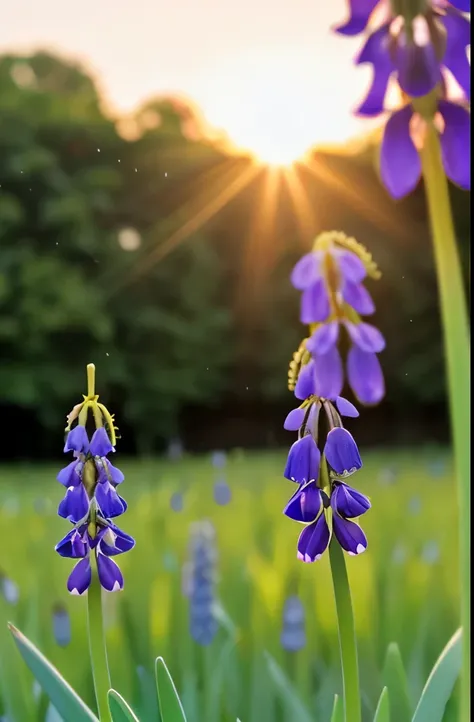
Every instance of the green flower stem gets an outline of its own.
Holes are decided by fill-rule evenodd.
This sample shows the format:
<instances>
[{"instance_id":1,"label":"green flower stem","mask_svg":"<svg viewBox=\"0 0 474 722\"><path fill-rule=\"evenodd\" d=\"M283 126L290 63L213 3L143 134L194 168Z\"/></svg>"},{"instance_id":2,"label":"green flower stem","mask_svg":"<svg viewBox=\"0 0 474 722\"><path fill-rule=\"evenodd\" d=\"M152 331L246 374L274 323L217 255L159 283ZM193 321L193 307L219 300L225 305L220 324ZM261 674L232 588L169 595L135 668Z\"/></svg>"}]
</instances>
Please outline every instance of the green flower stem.
<instances>
[{"instance_id":1,"label":"green flower stem","mask_svg":"<svg viewBox=\"0 0 474 722\"><path fill-rule=\"evenodd\" d=\"M112 722L107 699L108 691L111 687L107 656L102 610L102 593L94 556L91 584L87 593L88 627L89 645L94 686L100 722Z\"/></svg>"},{"instance_id":2,"label":"green flower stem","mask_svg":"<svg viewBox=\"0 0 474 722\"><path fill-rule=\"evenodd\" d=\"M447 369L447 374L458 500L461 604L461 622L463 629L463 658L460 721L465 722L470 718L470 497L470 333L464 285L451 210L448 185L442 162L438 133L432 124L428 123L427 133L421 156L424 181L429 213L437 273Z\"/></svg>"},{"instance_id":3,"label":"green flower stem","mask_svg":"<svg viewBox=\"0 0 474 722\"><path fill-rule=\"evenodd\" d=\"M354 619L350 590L343 550L333 537L329 547L330 562L336 603L340 648L343 682L345 722L361 722L361 704L359 688L359 677Z\"/></svg>"}]
</instances>

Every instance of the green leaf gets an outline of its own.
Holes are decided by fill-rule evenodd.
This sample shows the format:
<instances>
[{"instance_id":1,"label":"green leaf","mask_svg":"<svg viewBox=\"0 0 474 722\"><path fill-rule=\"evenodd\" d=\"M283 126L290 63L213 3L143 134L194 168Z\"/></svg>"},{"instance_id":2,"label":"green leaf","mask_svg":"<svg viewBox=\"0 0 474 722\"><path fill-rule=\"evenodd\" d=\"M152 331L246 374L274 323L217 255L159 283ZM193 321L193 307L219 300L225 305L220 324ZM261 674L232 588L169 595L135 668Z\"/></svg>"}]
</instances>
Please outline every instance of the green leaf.
<instances>
[{"instance_id":1,"label":"green leaf","mask_svg":"<svg viewBox=\"0 0 474 722\"><path fill-rule=\"evenodd\" d=\"M445 647L433 668L427 681L414 714L412 722L442 722L445 709L461 670L462 662L462 632L460 628L453 636Z\"/></svg>"},{"instance_id":2,"label":"green leaf","mask_svg":"<svg viewBox=\"0 0 474 722\"><path fill-rule=\"evenodd\" d=\"M266 660L269 672L275 684L277 690L287 707L288 713L291 719L296 719L300 722L313 722L313 717L304 705L287 676L275 660L269 653L265 653Z\"/></svg>"},{"instance_id":3,"label":"green leaf","mask_svg":"<svg viewBox=\"0 0 474 722\"><path fill-rule=\"evenodd\" d=\"M112 689L110 689L108 693L108 704L111 714L113 722L140 722L128 704L118 692Z\"/></svg>"},{"instance_id":4,"label":"green leaf","mask_svg":"<svg viewBox=\"0 0 474 722\"><path fill-rule=\"evenodd\" d=\"M58 712L64 719L76 722L98 722L96 717L54 667L24 635L10 623L9 628L22 657L40 685L47 695Z\"/></svg>"},{"instance_id":5,"label":"green leaf","mask_svg":"<svg viewBox=\"0 0 474 722\"><path fill-rule=\"evenodd\" d=\"M384 687L381 693L376 710L374 718L374 722L390 722L390 713L389 696L387 687Z\"/></svg>"},{"instance_id":6,"label":"green leaf","mask_svg":"<svg viewBox=\"0 0 474 722\"><path fill-rule=\"evenodd\" d=\"M411 722L412 714L412 707L409 695L407 679L403 662L399 648L396 643L391 643L388 647L383 672L383 683L388 689L390 704L390 718L396 722Z\"/></svg>"},{"instance_id":7,"label":"green leaf","mask_svg":"<svg viewBox=\"0 0 474 722\"><path fill-rule=\"evenodd\" d=\"M331 722L344 722L344 711L342 699L336 694L334 697L334 703L331 718Z\"/></svg>"},{"instance_id":8,"label":"green leaf","mask_svg":"<svg viewBox=\"0 0 474 722\"><path fill-rule=\"evenodd\" d=\"M162 722L186 722L186 717L172 678L163 658L158 656L155 663L155 675L158 694L159 704Z\"/></svg>"}]
</instances>

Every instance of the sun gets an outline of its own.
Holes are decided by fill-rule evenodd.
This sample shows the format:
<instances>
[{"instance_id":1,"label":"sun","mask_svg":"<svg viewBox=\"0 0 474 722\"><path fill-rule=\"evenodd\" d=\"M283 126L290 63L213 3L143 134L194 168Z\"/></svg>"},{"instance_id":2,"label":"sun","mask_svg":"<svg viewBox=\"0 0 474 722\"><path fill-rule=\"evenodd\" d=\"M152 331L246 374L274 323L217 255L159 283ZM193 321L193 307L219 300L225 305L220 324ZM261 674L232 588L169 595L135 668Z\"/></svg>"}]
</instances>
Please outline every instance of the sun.
<instances>
[{"instance_id":1,"label":"sun","mask_svg":"<svg viewBox=\"0 0 474 722\"><path fill-rule=\"evenodd\" d=\"M354 122L347 109L347 94L338 91L338 77L328 77L306 49L293 48L282 52L266 48L228 61L214 70L207 79L206 90L201 96L200 101L208 121L214 126L222 129L236 147L250 152L262 162L276 166L288 166L302 157L315 145L344 142L354 133Z\"/></svg>"}]
</instances>

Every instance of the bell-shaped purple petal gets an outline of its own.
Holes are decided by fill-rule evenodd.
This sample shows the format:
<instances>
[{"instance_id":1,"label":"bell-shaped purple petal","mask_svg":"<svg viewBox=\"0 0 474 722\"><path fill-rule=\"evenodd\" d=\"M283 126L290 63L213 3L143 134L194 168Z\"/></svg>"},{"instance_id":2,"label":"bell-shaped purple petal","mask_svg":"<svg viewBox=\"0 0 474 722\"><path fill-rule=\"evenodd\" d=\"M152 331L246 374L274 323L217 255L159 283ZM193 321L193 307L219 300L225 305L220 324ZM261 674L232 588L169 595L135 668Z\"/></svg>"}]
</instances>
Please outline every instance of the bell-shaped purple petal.
<instances>
[{"instance_id":1,"label":"bell-shaped purple petal","mask_svg":"<svg viewBox=\"0 0 474 722\"><path fill-rule=\"evenodd\" d=\"M102 586L106 591L115 592L123 589L124 583L123 576L117 564L111 559L103 554L99 551L97 555L97 563L99 580Z\"/></svg>"},{"instance_id":2,"label":"bell-shaped purple petal","mask_svg":"<svg viewBox=\"0 0 474 722\"><path fill-rule=\"evenodd\" d=\"M366 536L360 527L354 522L344 519L336 514L333 514L333 528L334 534L341 547L352 556L363 553L366 549L368 544Z\"/></svg>"},{"instance_id":3,"label":"bell-shaped purple petal","mask_svg":"<svg viewBox=\"0 0 474 722\"><path fill-rule=\"evenodd\" d=\"M346 484L342 483L336 483L332 492L330 503L334 511L346 518L357 518L366 512L371 506L369 499L365 495Z\"/></svg>"},{"instance_id":4,"label":"bell-shaped purple petal","mask_svg":"<svg viewBox=\"0 0 474 722\"><path fill-rule=\"evenodd\" d=\"M470 99L470 79L471 69L467 54L466 49L470 44L470 23L468 19L454 11L450 11L440 18L446 30L446 47L443 62L463 90L467 98Z\"/></svg>"},{"instance_id":5,"label":"bell-shaped purple petal","mask_svg":"<svg viewBox=\"0 0 474 722\"><path fill-rule=\"evenodd\" d=\"M321 273L321 254L318 252L310 252L302 257L296 264L292 271L290 278L292 285L298 290L302 291L308 289L320 279Z\"/></svg>"},{"instance_id":6,"label":"bell-shaped purple petal","mask_svg":"<svg viewBox=\"0 0 474 722\"><path fill-rule=\"evenodd\" d=\"M438 108L444 120L445 126L440 138L443 165L446 173L450 180L465 190L470 190L470 113L460 105L443 100L438 102Z\"/></svg>"},{"instance_id":7,"label":"bell-shaped purple petal","mask_svg":"<svg viewBox=\"0 0 474 722\"><path fill-rule=\"evenodd\" d=\"M297 558L305 562L310 563L319 560L327 548L330 540L330 531L323 511L316 521L306 527L301 533L298 540L297 549Z\"/></svg>"},{"instance_id":8,"label":"bell-shaped purple petal","mask_svg":"<svg viewBox=\"0 0 474 722\"><path fill-rule=\"evenodd\" d=\"M385 127L381 148L380 165L381 176L384 184L391 196L396 199L400 199L414 190L418 183L421 175L421 163L419 155L410 134L410 123L413 113L412 105L407 105L402 109L392 114Z\"/></svg>"},{"instance_id":9,"label":"bell-shaped purple petal","mask_svg":"<svg viewBox=\"0 0 474 722\"><path fill-rule=\"evenodd\" d=\"M345 417L356 418L359 416L359 412L353 404L346 399L340 396L338 396L335 401L336 407L340 415Z\"/></svg>"},{"instance_id":10,"label":"bell-shaped purple petal","mask_svg":"<svg viewBox=\"0 0 474 722\"><path fill-rule=\"evenodd\" d=\"M335 28L336 32L343 35L350 36L354 36L363 32L367 26L371 15L380 0L349 0L350 12L350 17L346 22Z\"/></svg>"},{"instance_id":11,"label":"bell-shaped purple petal","mask_svg":"<svg viewBox=\"0 0 474 722\"><path fill-rule=\"evenodd\" d=\"M120 469L111 464L107 458L103 457L95 457L95 463L100 482L108 481L116 485L121 484L124 480L124 475Z\"/></svg>"},{"instance_id":12,"label":"bell-shaped purple petal","mask_svg":"<svg viewBox=\"0 0 474 722\"><path fill-rule=\"evenodd\" d=\"M406 33L402 31L397 40L395 56L395 63L398 74L398 82L402 90L411 97L421 97L428 94L440 83L442 78L440 61L437 57L434 46L430 40L427 26L423 44L418 44L412 40L408 39ZM426 24L425 18L420 17L416 20Z\"/></svg>"},{"instance_id":13,"label":"bell-shaped purple petal","mask_svg":"<svg viewBox=\"0 0 474 722\"><path fill-rule=\"evenodd\" d=\"M366 277L367 271L364 263L356 254L346 249L336 247L332 249L332 256L336 259L342 279L355 283L359 283Z\"/></svg>"},{"instance_id":14,"label":"bell-shaped purple petal","mask_svg":"<svg viewBox=\"0 0 474 722\"><path fill-rule=\"evenodd\" d=\"M56 545L55 550L60 556L68 558L80 558L84 557L88 554L89 548L87 541L84 541L84 536L87 540L87 535L85 534L86 528L82 526L81 530L73 529Z\"/></svg>"},{"instance_id":15,"label":"bell-shaped purple petal","mask_svg":"<svg viewBox=\"0 0 474 722\"><path fill-rule=\"evenodd\" d=\"M284 474L284 477L299 484L305 484L311 481L317 480L319 474L320 452L313 437L309 434L307 434L295 442L290 449Z\"/></svg>"},{"instance_id":16,"label":"bell-shaped purple petal","mask_svg":"<svg viewBox=\"0 0 474 722\"><path fill-rule=\"evenodd\" d=\"M359 470L362 466L362 462L356 442L348 430L342 427L337 427L330 430L327 436L324 452L325 457L328 463L335 473L341 476L348 476Z\"/></svg>"},{"instance_id":17,"label":"bell-shaped purple petal","mask_svg":"<svg viewBox=\"0 0 474 722\"><path fill-rule=\"evenodd\" d=\"M98 483L95 489L95 499L103 517L106 518L112 518L120 515L124 513L127 507L126 502L117 493L114 488L109 482L105 481L106 482Z\"/></svg>"},{"instance_id":18,"label":"bell-shaped purple petal","mask_svg":"<svg viewBox=\"0 0 474 722\"><path fill-rule=\"evenodd\" d=\"M72 430L68 432L64 448L64 452L73 451L86 454L89 450L89 441L85 427L81 425L76 425Z\"/></svg>"},{"instance_id":19,"label":"bell-shaped purple petal","mask_svg":"<svg viewBox=\"0 0 474 722\"><path fill-rule=\"evenodd\" d=\"M349 351L347 359L347 372L349 384L358 400L362 403L368 405L378 404L385 395L385 384L382 369L378 358L375 354L362 351L359 347L354 345Z\"/></svg>"},{"instance_id":20,"label":"bell-shaped purple petal","mask_svg":"<svg viewBox=\"0 0 474 722\"><path fill-rule=\"evenodd\" d=\"M59 472L57 476L57 479L64 487L77 486L82 483L82 476L83 462L76 459L68 465Z\"/></svg>"},{"instance_id":21,"label":"bell-shaped purple petal","mask_svg":"<svg viewBox=\"0 0 474 722\"><path fill-rule=\"evenodd\" d=\"M346 281L342 284L341 293L344 300L347 304L353 307L355 311L362 315L372 315L375 311L375 305L370 294L363 284Z\"/></svg>"},{"instance_id":22,"label":"bell-shaped purple petal","mask_svg":"<svg viewBox=\"0 0 474 722\"><path fill-rule=\"evenodd\" d=\"M369 117L373 117L378 115L384 111L384 105L390 77L395 70L389 50L389 43L390 35L388 22L369 36L356 61L358 65L369 63L373 65L373 79L367 95L357 109L356 114L362 116Z\"/></svg>"},{"instance_id":23,"label":"bell-shaped purple petal","mask_svg":"<svg viewBox=\"0 0 474 722\"><path fill-rule=\"evenodd\" d=\"M111 523L101 538L98 550L107 556L112 556L127 552L135 546L135 542L134 538L127 534L116 526Z\"/></svg>"},{"instance_id":24,"label":"bell-shaped purple petal","mask_svg":"<svg viewBox=\"0 0 474 722\"><path fill-rule=\"evenodd\" d=\"M297 408L290 411L285 420L284 425L284 429L290 431L298 431L301 427L306 413L306 409L302 408Z\"/></svg>"},{"instance_id":25,"label":"bell-shaped purple petal","mask_svg":"<svg viewBox=\"0 0 474 722\"><path fill-rule=\"evenodd\" d=\"M326 354L314 357L315 395L330 399L334 399L341 394L344 381L342 361L338 349L334 345Z\"/></svg>"},{"instance_id":26,"label":"bell-shaped purple petal","mask_svg":"<svg viewBox=\"0 0 474 722\"><path fill-rule=\"evenodd\" d=\"M296 398L300 400L305 400L315 394L315 386L314 371L315 365L314 360L311 360L301 368L299 372L297 381L294 392Z\"/></svg>"},{"instance_id":27,"label":"bell-shaped purple petal","mask_svg":"<svg viewBox=\"0 0 474 722\"><path fill-rule=\"evenodd\" d=\"M337 343L339 331L339 321L334 321L329 323L323 324L318 327L306 343L307 350L314 355L323 355L326 353Z\"/></svg>"},{"instance_id":28,"label":"bell-shaped purple petal","mask_svg":"<svg viewBox=\"0 0 474 722\"><path fill-rule=\"evenodd\" d=\"M64 498L59 505L58 510L58 515L69 520L71 523L78 523L86 517L89 511L90 502L86 491L83 485L81 484L75 487L68 487Z\"/></svg>"},{"instance_id":29,"label":"bell-shaped purple petal","mask_svg":"<svg viewBox=\"0 0 474 722\"><path fill-rule=\"evenodd\" d=\"M311 523L316 519L322 509L322 501L321 490L317 487L315 482L312 482L299 489L290 499L283 512L288 517L300 523Z\"/></svg>"},{"instance_id":30,"label":"bell-shaped purple petal","mask_svg":"<svg viewBox=\"0 0 474 722\"><path fill-rule=\"evenodd\" d=\"M470 13L470 0L449 0L450 4L455 8L461 12Z\"/></svg>"},{"instance_id":31,"label":"bell-shaped purple petal","mask_svg":"<svg viewBox=\"0 0 474 722\"><path fill-rule=\"evenodd\" d=\"M346 322L346 327L352 341L362 350L368 352L378 353L384 350L386 344L382 333L373 325L366 323L355 324L350 322Z\"/></svg>"},{"instance_id":32,"label":"bell-shaped purple petal","mask_svg":"<svg viewBox=\"0 0 474 722\"><path fill-rule=\"evenodd\" d=\"M96 457L105 457L109 453L115 451L105 428L100 426L94 433L91 440L90 445L90 452L92 456Z\"/></svg>"},{"instance_id":33,"label":"bell-shaped purple petal","mask_svg":"<svg viewBox=\"0 0 474 722\"><path fill-rule=\"evenodd\" d=\"M326 320L330 312L330 306L328 294L324 279L319 279L310 287L303 291L301 298L301 308L300 319L302 323L308 325L314 323L318 323Z\"/></svg>"},{"instance_id":34,"label":"bell-shaped purple petal","mask_svg":"<svg viewBox=\"0 0 474 722\"><path fill-rule=\"evenodd\" d=\"M67 588L70 593L74 595L81 595L85 593L90 586L92 575L91 567L89 557L86 557L78 562L73 569L68 579Z\"/></svg>"}]
</instances>

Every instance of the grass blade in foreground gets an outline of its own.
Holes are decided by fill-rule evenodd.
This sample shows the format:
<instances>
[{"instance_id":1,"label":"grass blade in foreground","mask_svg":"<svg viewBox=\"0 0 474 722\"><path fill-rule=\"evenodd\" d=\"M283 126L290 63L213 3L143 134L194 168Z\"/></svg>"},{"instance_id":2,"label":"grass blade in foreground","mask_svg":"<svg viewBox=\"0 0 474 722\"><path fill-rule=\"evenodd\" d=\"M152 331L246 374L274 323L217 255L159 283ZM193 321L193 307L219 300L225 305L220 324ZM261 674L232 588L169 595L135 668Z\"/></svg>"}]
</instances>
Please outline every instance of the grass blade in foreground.
<instances>
[{"instance_id":1,"label":"grass blade in foreground","mask_svg":"<svg viewBox=\"0 0 474 722\"><path fill-rule=\"evenodd\" d=\"M113 722L140 722L127 703L119 693L112 689L108 693L108 703Z\"/></svg>"},{"instance_id":2,"label":"grass blade in foreground","mask_svg":"<svg viewBox=\"0 0 474 722\"><path fill-rule=\"evenodd\" d=\"M186 717L175 686L169 671L163 659L164 658L158 657L155 663L155 675L161 716L163 722L186 722Z\"/></svg>"},{"instance_id":3,"label":"grass blade in foreground","mask_svg":"<svg viewBox=\"0 0 474 722\"><path fill-rule=\"evenodd\" d=\"M390 722L390 717L389 696L387 687L384 687L380 696L374 718L374 722Z\"/></svg>"},{"instance_id":4,"label":"grass blade in foreground","mask_svg":"<svg viewBox=\"0 0 474 722\"><path fill-rule=\"evenodd\" d=\"M462 663L462 634L460 628L453 636L444 649L433 668L421 696L413 718L413 722L442 722L446 705L452 693L456 681L461 671Z\"/></svg>"},{"instance_id":5,"label":"grass blade in foreground","mask_svg":"<svg viewBox=\"0 0 474 722\"><path fill-rule=\"evenodd\" d=\"M275 686L286 706L287 713L292 715L289 718L297 720L300 722L313 722L313 718L300 699L293 686L283 671L272 656L267 652L265 656L269 672L275 684Z\"/></svg>"},{"instance_id":6,"label":"grass blade in foreground","mask_svg":"<svg viewBox=\"0 0 474 722\"><path fill-rule=\"evenodd\" d=\"M66 720L74 720L74 722L97 722L97 718L62 677L56 669L22 633L11 624L8 626L23 659L58 712Z\"/></svg>"},{"instance_id":7,"label":"grass blade in foreground","mask_svg":"<svg viewBox=\"0 0 474 722\"><path fill-rule=\"evenodd\" d=\"M337 695L335 695L333 708L331 718L331 722L344 722L344 711L343 704L340 697Z\"/></svg>"},{"instance_id":8,"label":"grass blade in foreground","mask_svg":"<svg viewBox=\"0 0 474 722\"><path fill-rule=\"evenodd\" d=\"M412 706L410 700L405 669L399 648L395 642L388 645L383 672L383 683L388 688L389 694L391 718L396 722L410 722L412 715Z\"/></svg>"}]
</instances>

